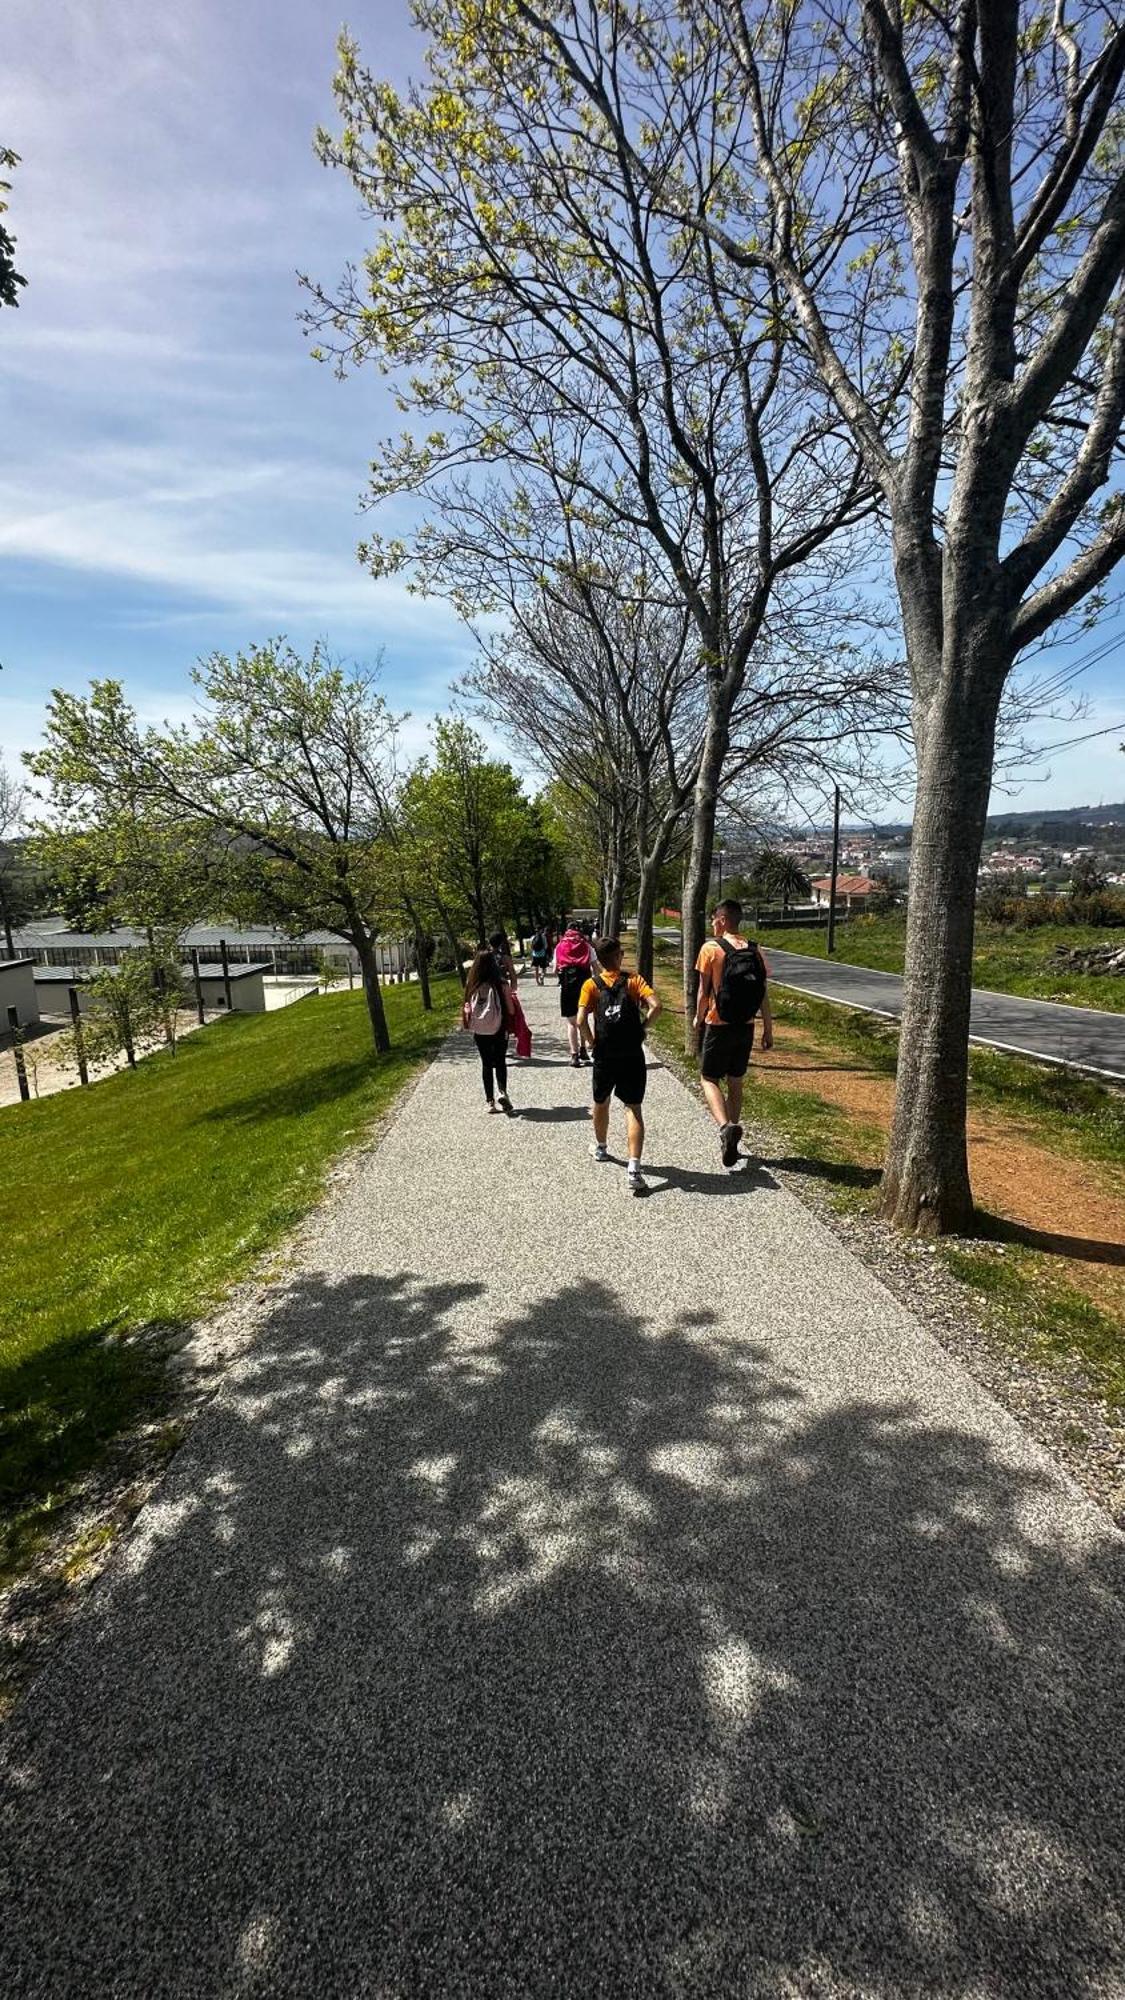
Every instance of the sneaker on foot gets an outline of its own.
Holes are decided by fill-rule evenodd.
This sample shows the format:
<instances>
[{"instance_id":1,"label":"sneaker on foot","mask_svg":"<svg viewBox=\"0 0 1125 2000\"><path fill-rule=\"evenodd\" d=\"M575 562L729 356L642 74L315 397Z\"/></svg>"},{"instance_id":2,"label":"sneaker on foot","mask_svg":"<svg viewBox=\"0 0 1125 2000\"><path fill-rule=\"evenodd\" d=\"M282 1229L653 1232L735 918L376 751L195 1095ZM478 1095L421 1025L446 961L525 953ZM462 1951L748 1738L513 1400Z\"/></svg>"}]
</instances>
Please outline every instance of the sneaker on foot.
<instances>
[{"instance_id":1,"label":"sneaker on foot","mask_svg":"<svg viewBox=\"0 0 1125 2000\"><path fill-rule=\"evenodd\" d=\"M493 1100L490 1099L486 1101L488 1113L493 1114L497 1113L497 1106Z\"/></svg>"},{"instance_id":2,"label":"sneaker on foot","mask_svg":"<svg viewBox=\"0 0 1125 2000\"><path fill-rule=\"evenodd\" d=\"M500 1111L511 1116L512 1110L512 1105L506 1093L501 1093L498 1102Z\"/></svg>"},{"instance_id":3,"label":"sneaker on foot","mask_svg":"<svg viewBox=\"0 0 1125 2000\"><path fill-rule=\"evenodd\" d=\"M579 1061L580 1065L588 1065L590 1061L590 1057L585 1049L581 1049L579 1056Z\"/></svg>"},{"instance_id":4,"label":"sneaker on foot","mask_svg":"<svg viewBox=\"0 0 1125 2000\"><path fill-rule=\"evenodd\" d=\"M578 1054L574 1054L571 1058L571 1066L578 1068L581 1066L581 1060Z\"/></svg>"},{"instance_id":5,"label":"sneaker on foot","mask_svg":"<svg viewBox=\"0 0 1125 2000\"><path fill-rule=\"evenodd\" d=\"M650 1191L639 1166L635 1167L631 1165L627 1174L627 1179L630 1193L635 1196L645 1196Z\"/></svg>"},{"instance_id":6,"label":"sneaker on foot","mask_svg":"<svg viewBox=\"0 0 1125 2000\"><path fill-rule=\"evenodd\" d=\"M743 1131L741 1124L731 1123L722 1127L720 1135L723 1165L729 1168L735 1165L739 1156L739 1146Z\"/></svg>"},{"instance_id":7,"label":"sneaker on foot","mask_svg":"<svg viewBox=\"0 0 1125 2000\"><path fill-rule=\"evenodd\" d=\"M591 1157L596 1161L600 1163L608 1161L609 1157L607 1146L596 1142L592 1142L589 1148Z\"/></svg>"}]
</instances>

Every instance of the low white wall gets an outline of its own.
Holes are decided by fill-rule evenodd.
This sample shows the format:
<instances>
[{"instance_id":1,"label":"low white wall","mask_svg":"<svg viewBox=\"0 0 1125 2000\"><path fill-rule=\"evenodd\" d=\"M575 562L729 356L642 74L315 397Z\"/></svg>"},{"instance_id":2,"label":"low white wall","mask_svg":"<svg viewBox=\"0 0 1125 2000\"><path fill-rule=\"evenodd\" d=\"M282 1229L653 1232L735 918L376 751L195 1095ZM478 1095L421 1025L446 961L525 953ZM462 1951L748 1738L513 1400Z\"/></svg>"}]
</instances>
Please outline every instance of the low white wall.
<instances>
[{"instance_id":1,"label":"low white wall","mask_svg":"<svg viewBox=\"0 0 1125 2000\"><path fill-rule=\"evenodd\" d=\"M263 971L255 970L247 973L232 965L231 972L232 1011L253 1013L266 1011ZM225 1007L224 979L209 972L201 972L200 981L205 1008L216 1009Z\"/></svg>"},{"instance_id":2,"label":"low white wall","mask_svg":"<svg viewBox=\"0 0 1125 2000\"><path fill-rule=\"evenodd\" d=\"M36 1025L40 1019L39 999L35 988L33 960L10 960L0 962L0 1033L8 1031L8 1007L15 1007L20 1027Z\"/></svg>"}]
</instances>

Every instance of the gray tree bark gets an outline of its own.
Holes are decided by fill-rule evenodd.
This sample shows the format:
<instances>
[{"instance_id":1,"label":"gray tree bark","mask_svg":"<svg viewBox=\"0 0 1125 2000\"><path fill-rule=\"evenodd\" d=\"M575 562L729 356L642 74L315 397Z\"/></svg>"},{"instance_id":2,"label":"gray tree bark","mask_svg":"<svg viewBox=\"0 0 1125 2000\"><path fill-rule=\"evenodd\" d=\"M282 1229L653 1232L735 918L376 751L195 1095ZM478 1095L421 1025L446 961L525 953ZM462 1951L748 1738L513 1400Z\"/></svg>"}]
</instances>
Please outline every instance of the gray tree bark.
<instances>
[{"instance_id":1,"label":"gray tree bark","mask_svg":"<svg viewBox=\"0 0 1125 2000\"><path fill-rule=\"evenodd\" d=\"M388 1052L391 1046L378 970L376 952L366 933L358 929L352 935L360 962L364 993L375 1047L379 1054Z\"/></svg>"},{"instance_id":2,"label":"gray tree bark","mask_svg":"<svg viewBox=\"0 0 1125 2000\"><path fill-rule=\"evenodd\" d=\"M926 714L920 751L911 861L904 999L894 1117L882 1184L881 1210L894 1225L921 1234L968 1233L974 1217L966 1141L969 1024L977 878L991 783L996 721L1004 668L977 672L977 686L966 685L972 673L938 693Z\"/></svg>"}]
</instances>

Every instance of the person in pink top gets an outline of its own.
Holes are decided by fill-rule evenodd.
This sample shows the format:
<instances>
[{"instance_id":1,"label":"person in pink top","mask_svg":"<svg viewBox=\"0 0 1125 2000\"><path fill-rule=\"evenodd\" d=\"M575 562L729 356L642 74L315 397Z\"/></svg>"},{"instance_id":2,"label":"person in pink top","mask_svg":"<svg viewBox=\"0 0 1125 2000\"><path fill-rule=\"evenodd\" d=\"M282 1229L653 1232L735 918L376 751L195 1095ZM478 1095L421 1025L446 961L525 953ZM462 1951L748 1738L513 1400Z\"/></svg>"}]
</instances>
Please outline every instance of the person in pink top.
<instances>
[{"instance_id":1,"label":"person in pink top","mask_svg":"<svg viewBox=\"0 0 1125 2000\"><path fill-rule=\"evenodd\" d=\"M588 940L572 920L555 947L551 968L559 977L560 1012L566 1024L572 1066L579 1067L588 1060L579 1034L577 1019L580 994L587 978L600 969Z\"/></svg>"}]
</instances>

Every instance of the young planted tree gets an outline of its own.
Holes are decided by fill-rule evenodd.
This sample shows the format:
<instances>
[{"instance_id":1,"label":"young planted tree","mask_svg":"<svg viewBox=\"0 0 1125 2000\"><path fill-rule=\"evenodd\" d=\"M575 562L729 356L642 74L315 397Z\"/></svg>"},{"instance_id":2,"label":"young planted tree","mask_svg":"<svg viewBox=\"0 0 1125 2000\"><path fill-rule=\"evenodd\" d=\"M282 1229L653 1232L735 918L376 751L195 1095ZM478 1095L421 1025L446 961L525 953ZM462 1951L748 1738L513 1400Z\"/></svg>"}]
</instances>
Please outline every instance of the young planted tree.
<instances>
[{"instance_id":1,"label":"young planted tree","mask_svg":"<svg viewBox=\"0 0 1125 2000\"><path fill-rule=\"evenodd\" d=\"M713 3L704 33L726 40L741 120L726 172L702 200L686 187L662 195L737 270L775 284L886 508L912 690L917 772L903 1025L894 1123L883 1186L884 1214L906 1229L928 1232L969 1229L973 1218L964 1127L974 900L1001 698L1015 661L1067 617L1096 614L1100 590L1125 552L1121 446L1125 401L1125 108L1125 19L1096 0L1042 6L979 0L906 7L887 0L793 0L782 10ZM682 144L691 143L696 111L684 96L669 116Z\"/></svg>"},{"instance_id":2,"label":"young planted tree","mask_svg":"<svg viewBox=\"0 0 1125 2000\"><path fill-rule=\"evenodd\" d=\"M383 831L394 774L395 723L367 673L347 674L317 647L305 659L279 639L233 657L214 654L192 675L203 701L200 723L167 731L140 728L117 682L95 682L89 698L54 693L49 716L47 749L28 761L37 774L52 780L60 809L77 828L88 830L102 800L111 834L120 827L114 804L127 799L137 828L157 827L170 868L190 838L220 871L210 892L294 933L321 925L352 944L359 958L374 1042L380 1052L390 1047L375 953L384 880Z\"/></svg>"},{"instance_id":3,"label":"young planted tree","mask_svg":"<svg viewBox=\"0 0 1125 2000\"><path fill-rule=\"evenodd\" d=\"M147 976L153 995L169 995L169 1006L158 1008L168 1044L175 1045L175 1004L168 969L183 931L203 915L214 867L205 826L173 812L153 790L142 753L136 717L117 682L95 682L88 698L55 690L47 707L43 748L24 759L35 777L49 784L49 819L36 823L33 857L47 879L62 887L69 917L79 922L128 926L144 932L146 971L137 975L137 984Z\"/></svg>"},{"instance_id":4,"label":"young planted tree","mask_svg":"<svg viewBox=\"0 0 1125 2000\"><path fill-rule=\"evenodd\" d=\"M791 333L776 285L724 285L711 245L665 213L658 190L672 168L704 200L730 148L717 98L723 51L713 43L692 86L710 108L691 154L666 149L663 89L627 9L587 3L550 15L473 0L420 0L415 16L428 38L429 81L402 95L364 70L355 43L343 38L336 86L343 128L319 135L322 157L348 174L379 230L359 276L350 273L336 295L315 290L310 320L342 368L372 359L395 371L401 406L418 419L413 432L379 450L371 494L424 493L436 518L410 545L372 538L364 553L377 574L415 563L423 588L442 581L453 553L479 545L485 516L514 542L535 538L548 511L557 523L560 561L567 559L565 523L576 522L587 543L644 540L677 589L677 608L691 620L705 691L706 733L693 793L687 917L688 981L702 932L717 809L735 714L771 604L785 578L803 572L836 533L866 514L868 477L814 372L787 365ZM502 509L480 494L491 470L506 494Z\"/></svg>"}]
</instances>

